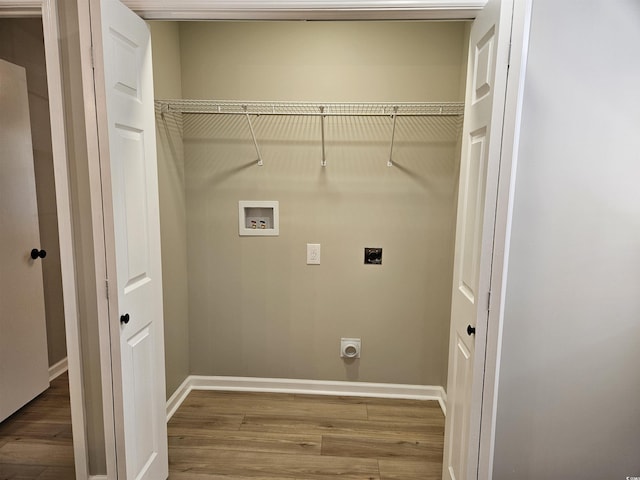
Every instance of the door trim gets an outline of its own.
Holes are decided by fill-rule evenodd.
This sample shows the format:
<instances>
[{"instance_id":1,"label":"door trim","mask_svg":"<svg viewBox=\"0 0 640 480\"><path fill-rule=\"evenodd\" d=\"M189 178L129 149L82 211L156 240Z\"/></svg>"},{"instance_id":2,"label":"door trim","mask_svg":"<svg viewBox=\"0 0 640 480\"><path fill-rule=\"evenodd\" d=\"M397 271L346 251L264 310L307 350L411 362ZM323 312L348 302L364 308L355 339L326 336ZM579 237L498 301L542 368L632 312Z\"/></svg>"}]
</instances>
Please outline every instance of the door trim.
<instances>
[{"instance_id":1,"label":"door trim","mask_svg":"<svg viewBox=\"0 0 640 480\"><path fill-rule=\"evenodd\" d=\"M15 0L0 0L0 17L14 18L33 17L43 17L43 13L46 8L44 5L54 3L46 0L27 0L23 1Z\"/></svg>"},{"instance_id":2,"label":"door trim","mask_svg":"<svg viewBox=\"0 0 640 480\"><path fill-rule=\"evenodd\" d=\"M493 475L493 460L501 351L509 252L520 128L531 18L532 0L514 1L509 66L506 86L499 173L494 232L494 252L491 264L491 275L490 282L491 294L487 324L484 366L484 380L481 393L480 434L477 479L482 480L491 480Z\"/></svg>"},{"instance_id":3,"label":"door trim","mask_svg":"<svg viewBox=\"0 0 640 480\"><path fill-rule=\"evenodd\" d=\"M93 8L93 1L77 0L78 28L79 44L86 47L80 50L80 66L82 82L82 92L89 176L89 186L93 234L93 255L90 260L94 263L96 285L96 309L98 328L98 336L103 410L102 415L104 430L104 449L107 478L116 480L118 476L116 428L124 428L116 424L114 379L113 370L121 367L113 365L112 347L111 342L113 328L117 328L110 317L110 300L108 296L108 284L102 289L103 282L108 282L108 255L116 255L108 250L105 240L105 227L104 218L105 214L102 191L102 165L100 159L100 141L98 133L98 119L97 102L105 100L97 98L94 73L94 58L91 9Z\"/></svg>"},{"instance_id":4,"label":"door trim","mask_svg":"<svg viewBox=\"0 0 640 480\"><path fill-rule=\"evenodd\" d=\"M43 27L46 71L48 87L52 148L57 210L62 286L65 317L65 327L74 455L76 475L77 479L88 478L88 461L83 388L80 329L77 306L76 278L74 264L73 233L71 221L71 197L70 193L63 97L63 90L60 53L58 46L59 34L57 0L46 0L12 1L0 0L0 16L6 18L41 17Z\"/></svg>"},{"instance_id":5,"label":"door trim","mask_svg":"<svg viewBox=\"0 0 640 480\"><path fill-rule=\"evenodd\" d=\"M124 4L145 19L178 20L208 20L215 19L238 20L298 20L303 19L326 20L419 20L474 19L477 11L486 4L486 0L327 0L242 0L123 0Z\"/></svg>"}]
</instances>

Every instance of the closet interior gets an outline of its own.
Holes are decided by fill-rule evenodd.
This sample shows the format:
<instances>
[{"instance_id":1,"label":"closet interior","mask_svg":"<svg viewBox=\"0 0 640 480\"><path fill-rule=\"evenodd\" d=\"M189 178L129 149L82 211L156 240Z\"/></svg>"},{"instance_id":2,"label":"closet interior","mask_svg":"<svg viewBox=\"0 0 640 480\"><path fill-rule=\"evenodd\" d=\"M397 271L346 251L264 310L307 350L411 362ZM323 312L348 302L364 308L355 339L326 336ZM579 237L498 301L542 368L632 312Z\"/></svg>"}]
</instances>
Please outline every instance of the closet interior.
<instances>
[{"instance_id":1,"label":"closet interior","mask_svg":"<svg viewBox=\"0 0 640 480\"><path fill-rule=\"evenodd\" d=\"M466 22L150 22L153 52L162 247L167 397L190 375L336 380L446 387L455 218L468 37ZM239 203L245 201L276 201L280 212L278 235L239 235ZM341 337L361 339L360 358L340 357ZM319 264L307 264L307 244L320 245ZM366 263L365 248L381 249L381 262Z\"/></svg>"}]
</instances>

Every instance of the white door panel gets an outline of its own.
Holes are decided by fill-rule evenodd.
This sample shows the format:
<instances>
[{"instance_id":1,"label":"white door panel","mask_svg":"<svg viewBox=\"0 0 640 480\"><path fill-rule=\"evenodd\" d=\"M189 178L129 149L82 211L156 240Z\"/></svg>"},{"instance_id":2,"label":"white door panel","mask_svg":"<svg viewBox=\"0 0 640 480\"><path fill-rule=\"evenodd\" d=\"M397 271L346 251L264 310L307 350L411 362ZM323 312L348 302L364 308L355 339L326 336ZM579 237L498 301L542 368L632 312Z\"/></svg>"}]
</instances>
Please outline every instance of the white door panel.
<instances>
[{"instance_id":1,"label":"white door panel","mask_svg":"<svg viewBox=\"0 0 640 480\"><path fill-rule=\"evenodd\" d=\"M477 477L481 396L475 397L472 393L481 395L482 387L484 350L486 345L490 267L493 250L493 239L497 193L497 182L500 158L500 146L504 109L504 91L507 73L507 54L511 31L511 13L513 6L511 0L490 0L474 22L471 29L464 119L456 233L449 354L449 364L443 478L453 480L465 480Z\"/></svg>"},{"instance_id":2,"label":"white door panel","mask_svg":"<svg viewBox=\"0 0 640 480\"><path fill-rule=\"evenodd\" d=\"M33 258L29 255L32 249L40 249L40 242L33 154L26 73L24 68L0 59L0 421L5 419L49 387L47 345L43 283L41 262L47 259Z\"/></svg>"},{"instance_id":3,"label":"white door panel","mask_svg":"<svg viewBox=\"0 0 640 480\"><path fill-rule=\"evenodd\" d=\"M118 315L110 314L111 321L120 321L119 349L113 349L118 357L122 386L114 384L115 402L121 401L123 405L115 405L118 478L149 480L165 479L168 475L164 367L164 351L158 192L150 40L149 32L145 22L116 0L99 0L92 3L92 16L99 7L101 32L94 42L95 48L102 48L101 55L105 65L96 65L96 76L103 74L103 83L96 81L98 103L103 98L106 106L97 105L97 110L106 112L105 124L99 123L101 138L108 138L108 150L101 144L101 158L108 157L111 185L103 184L105 202L111 202L113 215L112 229L105 221L105 233L114 235Z\"/></svg>"}]
</instances>

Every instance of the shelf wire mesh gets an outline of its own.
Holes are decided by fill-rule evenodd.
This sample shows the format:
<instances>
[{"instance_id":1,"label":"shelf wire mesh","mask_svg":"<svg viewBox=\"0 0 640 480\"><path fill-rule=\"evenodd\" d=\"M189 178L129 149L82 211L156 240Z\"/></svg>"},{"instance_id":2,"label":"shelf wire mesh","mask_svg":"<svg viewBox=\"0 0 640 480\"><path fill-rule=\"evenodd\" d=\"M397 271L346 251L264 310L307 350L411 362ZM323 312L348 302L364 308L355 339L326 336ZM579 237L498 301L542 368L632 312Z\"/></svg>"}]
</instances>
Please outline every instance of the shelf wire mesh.
<instances>
[{"instance_id":1,"label":"shelf wire mesh","mask_svg":"<svg viewBox=\"0 0 640 480\"><path fill-rule=\"evenodd\" d=\"M454 116L463 115L465 103L457 102L377 103L332 103L310 102L274 102L195 100L183 100L156 100L156 107L162 112L176 112L196 114L257 115L331 116Z\"/></svg>"}]
</instances>

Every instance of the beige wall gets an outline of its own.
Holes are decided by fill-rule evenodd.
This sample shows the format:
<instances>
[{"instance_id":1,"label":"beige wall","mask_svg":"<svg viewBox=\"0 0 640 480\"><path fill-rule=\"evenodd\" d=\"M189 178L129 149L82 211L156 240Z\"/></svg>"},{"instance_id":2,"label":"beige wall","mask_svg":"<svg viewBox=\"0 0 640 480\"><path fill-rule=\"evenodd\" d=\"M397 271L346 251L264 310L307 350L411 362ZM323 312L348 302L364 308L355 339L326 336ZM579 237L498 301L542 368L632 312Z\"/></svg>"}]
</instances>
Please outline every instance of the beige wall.
<instances>
[{"instance_id":1,"label":"beige wall","mask_svg":"<svg viewBox=\"0 0 640 480\"><path fill-rule=\"evenodd\" d=\"M457 124L450 119L399 119L394 155L396 167L386 167L391 119L330 119L327 123L327 168L321 169L319 119L306 117L259 117L254 123L266 166L259 168L244 118L184 115L184 131L189 287L190 370L192 374L280 377L445 385L450 300L454 214L454 193L457 180ZM460 101L465 29L462 23L292 22L284 23L181 23L182 94L186 98L334 101ZM238 237L238 200L279 200L280 204L280 237L264 238ZM362 358L347 364L339 356L339 337L362 337ZM367 246L383 247L383 266L363 265L363 248ZM306 242L322 244L322 265L305 265Z\"/></svg>"},{"instance_id":2,"label":"beige wall","mask_svg":"<svg viewBox=\"0 0 640 480\"><path fill-rule=\"evenodd\" d=\"M337 102L384 101L396 102L417 101L461 101L459 78L462 61L464 22L288 22L200 23L186 22L181 24L182 87L185 98L212 98L238 100L299 100Z\"/></svg>"},{"instance_id":3,"label":"beige wall","mask_svg":"<svg viewBox=\"0 0 640 480\"><path fill-rule=\"evenodd\" d=\"M156 125L158 164L158 176L160 196L160 215L163 277L166 378L167 398L177 389L189 374L189 352L186 221L183 148L182 139L182 114L161 114L157 111ZM181 79L179 24L170 22L149 22L152 37L154 78L154 89L156 98L182 98Z\"/></svg>"},{"instance_id":4,"label":"beige wall","mask_svg":"<svg viewBox=\"0 0 640 480\"><path fill-rule=\"evenodd\" d=\"M36 247L46 250L48 256L42 262L48 353L49 366L53 365L66 357L65 325L60 264L59 247L51 139L51 133L42 23L41 19L26 19L0 19L0 57L26 68L34 161L38 215L40 234L40 245L25 246L26 251Z\"/></svg>"}]
</instances>

